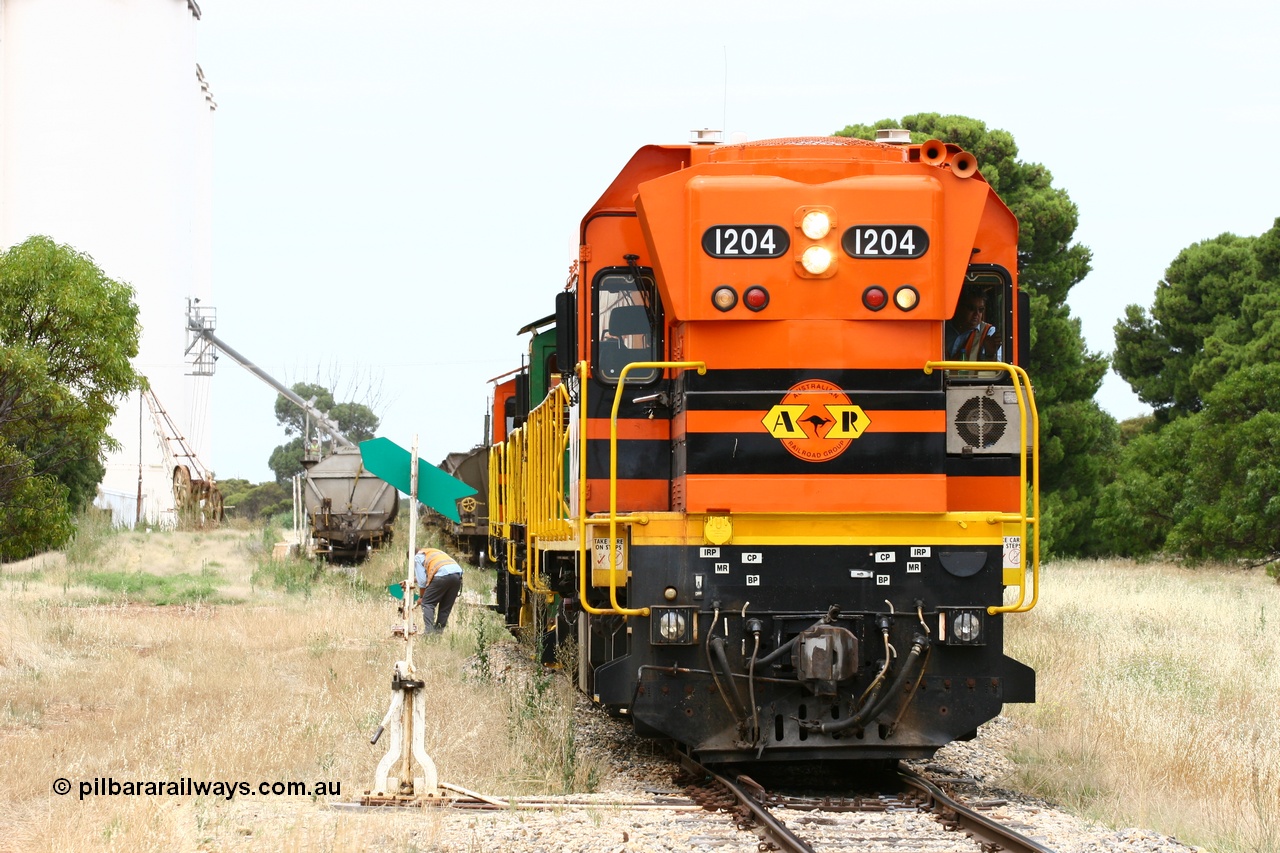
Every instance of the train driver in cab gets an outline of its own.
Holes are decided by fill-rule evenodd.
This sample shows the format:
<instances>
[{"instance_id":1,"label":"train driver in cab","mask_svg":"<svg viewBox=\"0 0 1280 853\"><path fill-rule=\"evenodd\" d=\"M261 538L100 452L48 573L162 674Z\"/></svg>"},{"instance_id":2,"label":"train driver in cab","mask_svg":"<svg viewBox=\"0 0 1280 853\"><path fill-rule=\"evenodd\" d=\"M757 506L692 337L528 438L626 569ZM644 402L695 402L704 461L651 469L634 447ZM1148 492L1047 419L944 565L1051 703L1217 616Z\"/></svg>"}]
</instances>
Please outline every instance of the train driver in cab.
<instances>
[{"instance_id":1,"label":"train driver in cab","mask_svg":"<svg viewBox=\"0 0 1280 853\"><path fill-rule=\"evenodd\" d=\"M987 301L984 291L967 286L962 292L956 312L946 325L946 358L950 360L967 361L1000 361L1002 345L1001 335L996 325L986 321Z\"/></svg>"}]
</instances>

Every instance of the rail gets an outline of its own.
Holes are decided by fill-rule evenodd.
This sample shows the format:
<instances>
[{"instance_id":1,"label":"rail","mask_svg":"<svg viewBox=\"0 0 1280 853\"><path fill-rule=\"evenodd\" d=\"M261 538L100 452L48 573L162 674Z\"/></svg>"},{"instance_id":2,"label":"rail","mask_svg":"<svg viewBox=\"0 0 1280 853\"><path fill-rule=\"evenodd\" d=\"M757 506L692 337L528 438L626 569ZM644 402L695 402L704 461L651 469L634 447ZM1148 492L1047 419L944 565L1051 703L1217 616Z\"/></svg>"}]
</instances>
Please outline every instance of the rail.
<instances>
[{"instance_id":1,"label":"rail","mask_svg":"<svg viewBox=\"0 0 1280 853\"><path fill-rule=\"evenodd\" d=\"M1028 567L1023 564L1017 601L1010 605L987 607L989 614L1028 612L1037 604L1039 591L1040 542L1039 467L1039 428L1038 413L1029 377L1021 367L1003 362L959 361L926 361L923 371L930 375L935 369L972 371L979 370L1001 371L1009 375L1015 389L1020 417L1020 505L1018 514L998 513L988 518L988 523L1018 523L1023 549L1028 541L1028 530L1032 531L1030 568L1032 592L1030 602L1026 600ZM1031 494L1032 512L1028 514L1028 490ZM1028 463L1031 467L1031 479L1028 483ZM1031 428L1031 441L1028 442L1028 424Z\"/></svg>"},{"instance_id":2,"label":"rail","mask_svg":"<svg viewBox=\"0 0 1280 853\"><path fill-rule=\"evenodd\" d=\"M748 814L757 826L761 842L759 850L780 850L789 853L816 853L812 846L793 832L780 820L773 815L763 802L749 792L746 787L703 765L684 753L669 747L667 754L680 763L685 771L695 777L709 778L723 786Z\"/></svg>"},{"instance_id":3,"label":"rail","mask_svg":"<svg viewBox=\"0 0 1280 853\"><path fill-rule=\"evenodd\" d=\"M922 792L930 798L933 810L949 819L982 842L984 850L1002 850L1011 853L1055 853L1055 851L965 806L945 793L942 789L923 776L899 764L897 773L904 782Z\"/></svg>"}]
</instances>

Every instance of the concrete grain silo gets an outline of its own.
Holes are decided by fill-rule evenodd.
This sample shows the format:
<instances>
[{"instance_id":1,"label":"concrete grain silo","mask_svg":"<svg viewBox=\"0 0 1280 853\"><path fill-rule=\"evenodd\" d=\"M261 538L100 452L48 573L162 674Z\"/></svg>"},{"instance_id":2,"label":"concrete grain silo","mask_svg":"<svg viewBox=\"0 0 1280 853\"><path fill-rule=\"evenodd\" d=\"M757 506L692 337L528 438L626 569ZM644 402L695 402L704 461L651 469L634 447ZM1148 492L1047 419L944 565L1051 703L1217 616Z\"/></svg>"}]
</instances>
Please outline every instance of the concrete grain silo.
<instances>
[{"instance_id":1,"label":"concrete grain silo","mask_svg":"<svg viewBox=\"0 0 1280 853\"><path fill-rule=\"evenodd\" d=\"M196 34L201 12L194 0L0 0L0 246L7 248L39 233L90 255L107 276L133 286L143 328L136 368L148 377L160 403L199 460L210 459L211 383L209 377L187 377L184 363L186 299L211 297L212 129L215 104L196 61ZM110 456L98 503L112 508L118 522L134 523L141 474L142 517L165 525L174 521L173 452L161 438L150 407L136 393L121 403L110 431L123 448Z\"/></svg>"}]
</instances>

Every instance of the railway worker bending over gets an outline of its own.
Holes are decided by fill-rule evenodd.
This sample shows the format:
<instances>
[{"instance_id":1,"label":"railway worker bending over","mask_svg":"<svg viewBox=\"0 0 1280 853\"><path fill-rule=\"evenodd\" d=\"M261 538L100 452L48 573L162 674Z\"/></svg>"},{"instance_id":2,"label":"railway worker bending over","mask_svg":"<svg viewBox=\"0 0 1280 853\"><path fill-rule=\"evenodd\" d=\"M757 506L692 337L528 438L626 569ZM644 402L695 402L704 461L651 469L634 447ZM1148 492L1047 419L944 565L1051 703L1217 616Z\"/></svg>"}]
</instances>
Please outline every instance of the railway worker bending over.
<instances>
[{"instance_id":1,"label":"railway worker bending over","mask_svg":"<svg viewBox=\"0 0 1280 853\"><path fill-rule=\"evenodd\" d=\"M444 631L461 587L463 576L461 567L444 551L434 548L424 548L418 550L415 556L415 581L421 592L421 603L424 620L424 632L428 635Z\"/></svg>"},{"instance_id":2,"label":"railway worker bending over","mask_svg":"<svg viewBox=\"0 0 1280 853\"><path fill-rule=\"evenodd\" d=\"M987 301L982 291L968 287L963 290L956 313L947 325L947 342L946 355L948 359L967 361L999 361L1001 356L1001 337L996 326L985 321Z\"/></svg>"}]
</instances>

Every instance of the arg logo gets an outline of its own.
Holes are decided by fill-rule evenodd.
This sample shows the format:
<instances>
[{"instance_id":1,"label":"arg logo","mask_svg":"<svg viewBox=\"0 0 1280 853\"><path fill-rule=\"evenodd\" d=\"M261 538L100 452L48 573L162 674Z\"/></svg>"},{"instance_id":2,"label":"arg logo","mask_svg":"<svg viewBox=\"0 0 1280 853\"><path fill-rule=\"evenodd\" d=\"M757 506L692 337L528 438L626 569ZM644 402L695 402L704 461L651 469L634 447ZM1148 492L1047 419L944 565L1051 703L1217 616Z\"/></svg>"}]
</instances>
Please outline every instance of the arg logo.
<instances>
[{"instance_id":1,"label":"arg logo","mask_svg":"<svg viewBox=\"0 0 1280 853\"><path fill-rule=\"evenodd\" d=\"M809 379L792 386L779 404L773 406L761 421L770 434L781 441L786 450L797 458L810 462L823 462L836 458L847 449L853 439L858 438L870 424L870 419L859 406L852 405L849 398L837 385L822 379Z\"/></svg>"}]
</instances>

